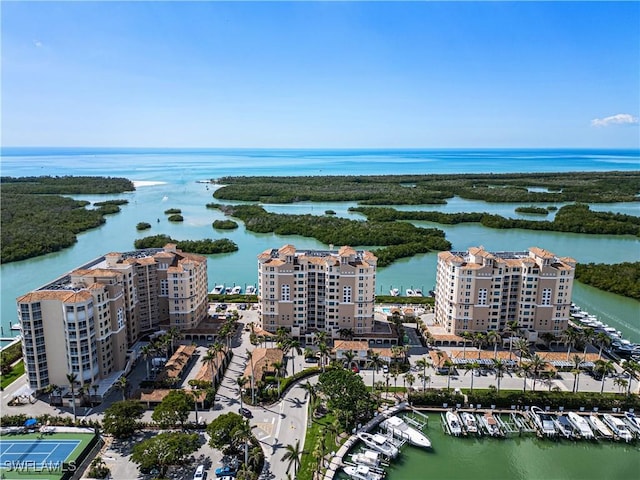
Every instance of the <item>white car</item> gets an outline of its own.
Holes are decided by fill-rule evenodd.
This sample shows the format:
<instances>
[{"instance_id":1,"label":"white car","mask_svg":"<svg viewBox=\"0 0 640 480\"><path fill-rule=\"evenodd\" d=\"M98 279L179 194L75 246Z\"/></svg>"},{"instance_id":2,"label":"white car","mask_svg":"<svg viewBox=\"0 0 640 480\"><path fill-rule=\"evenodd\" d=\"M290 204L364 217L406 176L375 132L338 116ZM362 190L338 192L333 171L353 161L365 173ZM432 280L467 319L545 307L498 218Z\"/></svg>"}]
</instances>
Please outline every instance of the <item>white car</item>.
<instances>
[{"instance_id":1,"label":"white car","mask_svg":"<svg viewBox=\"0 0 640 480\"><path fill-rule=\"evenodd\" d=\"M196 470L193 477L193 480L202 480L205 478L204 465L199 465Z\"/></svg>"}]
</instances>

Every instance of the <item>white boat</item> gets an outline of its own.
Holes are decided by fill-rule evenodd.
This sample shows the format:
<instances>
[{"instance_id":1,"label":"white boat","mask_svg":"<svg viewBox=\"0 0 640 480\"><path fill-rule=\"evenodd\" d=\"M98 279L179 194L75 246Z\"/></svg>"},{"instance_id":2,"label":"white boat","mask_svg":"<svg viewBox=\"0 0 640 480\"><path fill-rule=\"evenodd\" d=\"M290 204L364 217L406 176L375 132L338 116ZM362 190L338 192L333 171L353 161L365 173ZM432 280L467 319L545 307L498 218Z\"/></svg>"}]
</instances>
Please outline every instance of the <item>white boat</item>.
<instances>
[{"instance_id":1,"label":"white boat","mask_svg":"<svg viewBox=\"0 0 640 480\"><path fill-rule=\"evenodd\" d=\"M411 297L415 296L414 290L410 289L407 289L406 291L406 295L407 297Z\"/></svg>"},{"instance_id":2,"label":"white boat","mask_svg":"<svg viewBox=\"0 0 640 480\"><path fill-rule=\"evenodd\" d=\"M497 421L491 412L486 412L482 418L484 425L487 430L489 435L495 437L501 436L503 435L499 425Z\"/></svg>"},{"instance_id":3,"label":"white boat","mask_svg":"<svg viewBox=\"0 0 640 480\"><path fill-rule=\"evenodd\" d=\"M353 479L358 480L381 480L385 477L381 471L374 471L371 467L364 465L358 465L354 466L346 466L342 468L348 476Z\"/></svg>"},{"instance_id":4,"label":"white boat","mask_svg":"<svg viewBox=\"0 0 640 480\"><path fill-rule=\"evenodd\" d=\"M557 432L555 424L551 415L545 412L540 408L536 406L531 407L531 412L533 416L534 421L541 432L544 436L555 436Z\"/></svg>"},{"instance_id":5,"label":"white boat","mask_svg":"<svg viewBox=\"0 0 640 480\"><path fill-rule=\"evenodd\" d=\"M460 420L457 414L451 411L447 411L445 417L446 421L448 425L450 434L456 436L461 435L462 431Z\"/></svg>"},{"instance_id":6,"label":"white boat","mask_svg":"<svg viewBox=\"0 0 640 480\"><path fill-rule=\"evenodd\" d=\"M256 294L256 287L253 285L248 285L246 289L245 294L249 295L253 295Z\"/></svg>"},{"instance_id":7,"label":"white boat","mask_svg":"<svg viewBox=\"0 0 640 480\"><path fill-rule=\"evenodd\" d=\"M398 296L399 294L399 289L395 288L391 288L393 289L390 289L390 295L393 296Z\"/></svg>"},{"instance_id":8,"label":"white boat","mask_svg":"<svg viewBox=\"0 0 640 480\"><path fill-rule=\"evenodd\" d=\"M236 295L241 293L242 289L242 287L240 286L234 286L231 291L232 294Z\"/></svg>"},{"instance_id":9,"label":"white boat","mask_svg":"<svg viewBox=\"0 0 640 480\"><path fill-rule=\"evenodd\" d=\"M477 425L475 417L471 413L467 412L463 412L459 415L463 426L468 433L477 433L478 431Z\"/></svg>"},{"instance_id":10,"label":"white boat","mask_svg":"<svg viewBox=\"0 0 640 480\"><path fill-rule=\"evenodd\" d=\"M355 464L364 465L371 467L378 467L380 464L380 453L373 450L367 450L361 452L350 455L352 460Z\"/></svg>"},{"instance_id":11,"label":"white boat","mask_svg":"<svg viewBox=\"0 0 640 480\"><path fill-rule=\"evenodd\" d=\"M604 422L611 428L615 435L616 435L621 439L627 442L633 441L633 436L632 434L623 420L610 414L604 414L603 417Z\"/></svg>"},{"instance_id":12,"label":"white boat","mask_svg":"<svg viewBox=\"0 0 640 480\"><path fill-rule=\"evenodd\" d=\"M361 432L357 434L357 437L368 447L384 455L389 458L395 458L399 452L397 446L390 442L388 438L380 434L372 434L365 432Z\"/></svg>"},{"instance_id":13,"label":"white boat","mask_svg":"<svg viewBox=\"0 0 640 480\"><path fill-rule=\"evenodd\" d=\"M224 291L225 295L226 293L227 295L232 293L232 287L225 287Z\"/></svg>"},{"instance_id":14,"label":"white boat","mask_svg":"<svg viewBox=\"0 0 640 480\"><path fill-rule=\"evenodd\" d=\"M555 421L556 426L561 435L568 439L574 438L574 429L573 425L569 420L567 416L563 415L558 415Z\"/></svg>"},{"instance_id":15,"label":"white boat","mask_svg":"<svg viewBox=\"0 0 640 480\"><path fill-rule=\"evenodd\" d=\"M410 426L400 417L394 416L384 420L380 426L386 430L394 436L408 441L412 445L420 447L429 448L431 447L431 440L417 429Z\"/></svg>"},{"instance_id":16,"label":"white boat","mask_svg":"<svg viewBox=\"0 0 640 480\"><path fill-rule=\"evenodd\" d=\"M212 291L211 293L217 295L223 294L225 290L225 288L224 284L220 284L222 285L216 285Z\"/></svg>"},{"instance_id":17,"label":"white boat","mask_svg":"<svg viewBox=\"0 0 640 480\"><path fill-rule=\"evenodd\" d=\"M581 437L586 439L590 439L594 438L593 432L586 418L574 412L569 412L567 416L571 422L578 431Z\"/></svg>"},{"instance_id":18,"label":"white boat","mask_svg":"<svg viewBox=\"0 0 640 480\"><path fill-rule=\"evenodd\" d=\"M596 414L590 414L589 420L593 426L599 433L602 436L608 439L613 438L613 434L611 430L607 426Z\"/></svg>"},{"instance_id":19,"label":"white boat","mask_svg":"<svg viewBox=\"0 0 640 480\"><path fill-rule=\"evenodd\" d=\"M633 412L625 412L625 414L624 414L628 424L637 432L640 434L640 418L636 416Z\"/></svg>"},{"instance_id":20,"label":"white boat","mask_svg":"<svg viewBox=\"0 0 640 480\"><path fill-rule=\"evenodd\" d=\"M423 293L421 289L415 289L414 292L414 296L419 297L423 297Z\"/></svg>"},{"instance_id":21,"label":"white boat","mask_svg":"<svg viewBox=\"0 0 640 480\"><path fill-rule=\"evenodd\" d=\"M13 331L20 331L21 329L21 324L19 323L15 323L11 325L10 329Z\"/></svg>"}]
</instances>

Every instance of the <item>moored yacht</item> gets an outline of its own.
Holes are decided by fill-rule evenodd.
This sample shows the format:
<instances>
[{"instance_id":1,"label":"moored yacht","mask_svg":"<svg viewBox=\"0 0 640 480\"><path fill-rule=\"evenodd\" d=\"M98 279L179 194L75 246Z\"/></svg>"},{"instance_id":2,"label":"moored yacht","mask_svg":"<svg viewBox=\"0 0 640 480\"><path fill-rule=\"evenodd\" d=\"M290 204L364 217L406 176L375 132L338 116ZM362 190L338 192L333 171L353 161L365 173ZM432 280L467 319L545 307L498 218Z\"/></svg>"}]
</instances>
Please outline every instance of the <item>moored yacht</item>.
<instances>
[{"instance_id":1,"label":"moored yacht","mask_svg":"<svg viewBox=\"0 0 640 480\"><path fill-rule=\"evenodd\" d=\"M406 296L409 297L414 297L415 295L415 294L414 290L410 289L407 289L406 292Z\"/></svg>"},{"instance_id":2,"label":"moored yacht","mask_svg":"<svg viewBox=\"0 0 640 480\"><path fill-rule=\"evenodd\" d=\"M463 426L468 433L477 433L478 431L477 424L475 418L471 413L467 412L463 412L459 415Z\"/></svg>"},{"instance_id":3,"label":"moored yacht","mask_svg":"<svg viewBox=\"0 0 640 480\"><path fill-rule=\"evenodd\" d=\"M223 284L219 284L221 285L216 285L212 291L211 292L212 294L219 295L224 293L225 291L225 285Z\"/></svg>"},{"instance_id":4,"label":"moored yacht","mask_svg":"<svg viewBox=\"0 0 640 480\"><path fill-rule=\"evenodd\" d=\"M531 408L531 412L535 423L542 435L549 437L555 436L557 432L555 424L551 415L543 411L540 407L535 406Z\"/></svg>"},{"instance_id":5,"label":"moored yacht","mask_svg":"<svg viewBox=\"0 0 640 480\"><path fill-rule=\"evenodd\" d=\"M640 434L640 418L637 416L632 412L625 412L625 417L627 421L627 422L636 432Z\"/></svg>"},{"instance_id":6,"label":"moored yacht","mask_svg":"<svg viewBox=\"0 0 640 480\"><path fill-rule=\"evenodd\" d=\"M611 428L614 434L624 441L629 442L633 440L633 436L625 423L622 419L614 416L610 414L604 414L603 417L604 422Z\"/></svg>"},{"instance_id":7,"label":"moored yacht","mask_svg":"<svg viewBox=\"0 0 640 480\"><path fill-rule=\"evenodd\" d=\"M354 466L347 466L343 467L344 472L351 478L357 480L382 480L384 476L383 472L375 470L371 467L364 465L358 465Z\"/></svg>"},{"instance_id":8,"label":"moored yacht","mask_svg":"<svg viewBox=\"0 0 640 480\"><path fill-rule=\"evenodd\" d=\"M487 430L489 435L494 437L498 437L503 435L502 431L497 421L491 412L486 412L482 418L484 425Z\"/></svg>"},{"instance_id":9,"label":"moored yacht","mask_svg":"<svg viewBox=\"0 0 640 480\"><path fill-rule=\"evenodd\" d=\"M590 414L589 420L593 426L596 431L602 436L608 439L613 438L613 434L611 430L607 426L596 414Z\"/></svg>"},{"instance_id":10,"label":"moored yacht","mask_svg":"<svg viewBox=\"0 0 640 480\"><path fill-rule=\"evenodd\" d=\"M421 432L417 429L410 426L400 417L396 416L386 419L381 423L381 427L394 436L408 441L412 445L420 447L429 448L431 447L431 441Z\"/></svg>"},{"instance_id":11,"label":"moored yacht","mask_svg":"<svg viewBox=\"0 0 640 480\"><path fill-rule=\"evenodd\" d=\"M241 293L242 289L242 287L237 285L232 288L231 293L236 295Z\"/></svg>"},{"instance_id":12,"label":"moored yacht","mask_svg":"<svg viewBox=\"0 0 640 480\"><path fill-rule=\"evenodd\" d=\"M449 428L449 433L454 436L457 436L461 435L462 431L460 420L457 414L451 411L447 411L445 417L447 424Z\"/></svg>"},{"instance_id":13,"label":"moored yacht","mask_svg":"<svg viewBox=\"0 0 640 480\"><path fill-rule=\"evenodd\" d=\"M373 450L367 450L357 453L351 455L351 458L354 463L361 465L365 465L371 467L378 467L380 464L380 453Z\"/></svg>"},{"instance_id":14,"label":"moored yacht","mask_svg":"<svg viewBox=\"0 0 640 480\"><path fill-rule=\"evenodd\" d=\"M368 447L384 455L389 458L395 458L399 452L397 446L390 442L388 438L380 434L372 434L365 432L359 432L357 435L360 440Z\"/></svg>"},{"instance_id":15,"label":"moored yacht","mask_svg":"<svg viewBox=\"0 0 640 480\"><path fill-rule=\"evenodd\" d=\"M254 285L250 285L246 287L245 295L252 295L256 294L256 288Z\"/></svg>"},{"instance_id":16,"label":"moored yacht","mask_svg":"<svg viewBox=\"0 0 640 480\"><path fill-rule=\"evenodd\" d=\"M414 292L414 296L419 297L423 297L423 293L421 289L415 289Z\"/></svg>"},{"instance_id":17,"label":"moored yacht","mask_svg":"<svg viewBox=\"0 0 640 480\"><path fill-rule=\"evenodd\" d=\"M399 289L395 288L391 288L390 291L390 295L393 296L398 296L399 294Z\"/></svg>"},{"instance_id":18,"label":"moored yacht","mask_svg":"<svg viewBox=\"0 0 640 480\"><path fill-rule=\"evenodd\" d=\"M567 416L563 415L558 415L556 419L555 423L561 435L568 439L574 438L574 429L573 425L569 420Z\"/></svg>"},{"instance_id":19,"label":"moored yacht","mask_svg":"<svg viewBox=\"0 0 640 480\"><path fill-rule=\"evenodd\" d=\"M590 439L594 438L594 434L586 418L574 412L569 412L567 416L571 422L578 431L581 437L586 439Z\"/></svg>"},{"instance_id":20,"label":"moored yacht","mask_svg":"<svg viewBox=\"0 0 640 480\"><path fill-rule=\"evenodd\" d=\"M21 329L21 325L19 322L11 325L10 329L13 331L20 331Z\"/></svg>"}]
</instances>

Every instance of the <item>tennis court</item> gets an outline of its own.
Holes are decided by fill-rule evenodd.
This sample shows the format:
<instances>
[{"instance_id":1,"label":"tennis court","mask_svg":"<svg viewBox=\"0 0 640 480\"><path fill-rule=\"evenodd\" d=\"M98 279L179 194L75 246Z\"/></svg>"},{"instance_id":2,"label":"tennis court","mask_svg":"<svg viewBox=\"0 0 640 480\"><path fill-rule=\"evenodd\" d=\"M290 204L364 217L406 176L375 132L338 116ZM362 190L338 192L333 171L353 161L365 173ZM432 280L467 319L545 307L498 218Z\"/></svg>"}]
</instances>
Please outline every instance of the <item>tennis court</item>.
<instances>
[{"instance_id":1,"label":"tennis court","mask_svg":"<svg viewBox=\"0 0 640 480\"><path fill-rule=\"evenodd\" d=\"M0 442L0 465L4 466L9 465L14 465L22 463L27 463L39 465L60 463L66 461L81 442L80 440L51 440L47 439L9 440L3 438Z\"/></svg>"}]
</instances>

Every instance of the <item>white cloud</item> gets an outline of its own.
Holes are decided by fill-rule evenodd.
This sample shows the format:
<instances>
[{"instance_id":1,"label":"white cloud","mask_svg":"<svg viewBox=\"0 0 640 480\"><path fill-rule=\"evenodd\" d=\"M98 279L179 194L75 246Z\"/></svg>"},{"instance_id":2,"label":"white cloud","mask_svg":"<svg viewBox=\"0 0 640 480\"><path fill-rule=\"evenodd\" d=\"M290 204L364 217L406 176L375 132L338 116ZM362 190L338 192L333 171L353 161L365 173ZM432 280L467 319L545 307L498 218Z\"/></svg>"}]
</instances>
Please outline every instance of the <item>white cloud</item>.
<instances>
[{"instance_id":1,"label":"white cloud","mask_svg":"<svg viewBox=\"0 0 640 480\"><path fill-rule=\"evenodd\" d=\"M44 45L43 44L41 41L37 40L33 40L33 44L38 48L40 48Z\"/></svg>"},{"instance_id":2,"label":"white cloud","mask_svg":"<svg viewBox=\"0 0 640 480\"><path fill-rule=\"evenodd\" d=\"M633 125L639 123L639 119L629 114L621 114L623 113L614 115L602 118L596 118L591 121L591 126L596 127L604 127L612 125Z\"/></svg>"}]
</instances>

